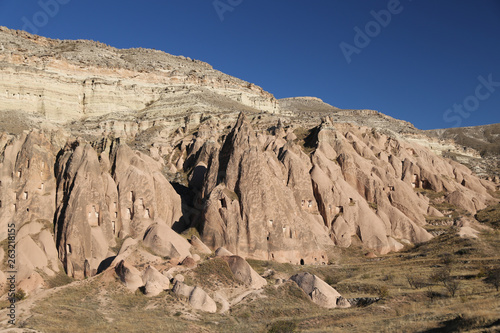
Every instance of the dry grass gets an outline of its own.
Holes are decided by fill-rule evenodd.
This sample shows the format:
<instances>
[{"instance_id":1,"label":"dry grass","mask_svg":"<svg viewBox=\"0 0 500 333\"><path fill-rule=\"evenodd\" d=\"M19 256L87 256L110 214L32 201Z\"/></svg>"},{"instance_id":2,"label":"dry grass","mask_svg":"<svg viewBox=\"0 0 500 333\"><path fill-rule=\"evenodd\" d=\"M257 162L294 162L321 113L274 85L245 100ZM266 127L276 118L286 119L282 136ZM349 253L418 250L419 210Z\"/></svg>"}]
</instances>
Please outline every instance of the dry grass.
<instances>
[{"instance_id":1,"label":"dry grass","mask_svg":"<svg viewBox=\"0 0 500 333\"><path fill-rule=\"evenodd\" d=\"M103 283L98 277L74 286L70 286L38 303L35 308L36 315L26 320L24 326L46 332L75 332L104 331L150 332L154 331L173 332L276 332L295 328L299 332L411 332L472 331L485 332L499 330L500 321L500 293L484 282L486 271L500 264L500 233L496 231L481 234L481 239L463 239L456 236L453 228L448 228L445 233L428 242L401 252L370 259L364 257L365 249L358 245L345 249L336 248L333 254L336 258L335 264L324 266L297 266L264 261L248 260L259 274L270 269L288 276L301 271L308 271L319 276L332 285L346 298L384 296L380 301L368 306L345 309L326 309L318 307L293 283L287 282L279 286L269 285L260 296L251 295L235 306L226 314L207 314L194 311L185 302L169 292L165 292L156 297L148 298L140 293L130 293L117 282ZM184 274L190 284L202 286L208 291L239 285L224 261L216 258L204 262L191 272ZM450 278L459 285L453 298L443 283L430 280L432 276L444 269L448 270ZM408 277L421 284L410 284Z\"/></svg>"},{"instance_id":2,"label":"dry grass","mask_svg":"<svg viewBox=\"0 0 500 333\"><path fill-rule=\"evenodd\" d=\"M484 223L496 229L500 229L500 204L496 204L488 207L482 210L477 212L476 217L476 218L479 222Z\"/></svg>"}]
</instances>

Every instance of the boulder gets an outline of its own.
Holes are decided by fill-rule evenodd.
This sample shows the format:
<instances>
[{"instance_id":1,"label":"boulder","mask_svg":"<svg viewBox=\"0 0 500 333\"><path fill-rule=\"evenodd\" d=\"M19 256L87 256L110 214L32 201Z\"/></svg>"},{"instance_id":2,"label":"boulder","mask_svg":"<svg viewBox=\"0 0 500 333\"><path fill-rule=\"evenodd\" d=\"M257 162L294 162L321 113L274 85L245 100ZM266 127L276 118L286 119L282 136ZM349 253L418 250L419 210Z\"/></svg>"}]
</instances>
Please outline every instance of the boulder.
<instances>
[{"instance_id":1,"label":"boulder","mask_svg":"<svg viewBox=\"0 0 500 333\"><path fill-rule=\"evenodd\" d=\"M175 294L183 296L188 298L189 304L195 309L200 310L206 312L215 313L217 310L217 306L214 300L202 289L198 287L192 287L184 284L183 282L177 281L172 289Z\"/></svg>"},{"instance_id":2,"label":"boulder","mask_svg":"<svg viewBox=\"0 0 500 333\"><path fill-rule=\"evenodd\" d=\"M144 245L150 248L155 254L174 259L174 258L182 261L185 257L191 256L190 249L191 246L188 241L171 229L170 227L163 223L159 222L152 225L146 230L143 241Z\"/></svg>"},{"instance_id":3,"label":"boulder","mask_svg":"<svg viewBox=\"0 0 500 333\"><path fill-rule=\"evenodd\" d=\"M127 263L126 261L122 260L118 264L115 268L116 273L120 279L120 280L129 290L134 291L139 287L143 286L143 281L141 277L141 273L133 266Z\"/></svg>"},{"instance_id":4,"label":"boulder","mask_svg":"<svg viewBox=\"0 0 500 333\"><path fill-rule=\"evenodd\" d=\"M175 284L177 282L184 282L185 278L184 275L180 274L177 274L173 279L173 283Z\"/></svg>"},{"instance_id":5,"label":"boulder","mask_svg":"<svg viewBox=\"0 0 500 333\"><path fill-rule=\"evenodd\" d=\"M193 269L197 267L197 263L196 262L193 258L194 257L188 256L190 257L186 257L182 262L182 266L183 266L189 269Z\"/></svg>"},{"instance_id":6,"label":"boulder","mask_svg":"<svg viewBox=\"0 0 500 333\"><path fill-rule=\"evenodd\" d=\"M322 307L329 308L344 307L348 307L351 305L347 303L349 302L344 302L342 296L333 288L315 275L306 272L293 275L290 279L293 281L310 297L313 302Z\"/></svg>"},{"instance_id":7,"label":"boulder","mask_svg":"<svg viewBox=\"0 0 500 333\"><path fill-rule=\"evenodd\" d=\"M190 242L194 250L202 254L211 254L212 252L213 251L201 241L197 236L193 235L190 240Z\"/></svg>"},{"instance_id":8,"label":"boulder","mask_svg":"<svg viewBox=\"0 0 500 333\"><path fill-rule=\"evenodd\" d=\"M218 257L232 256L233 254L225 248L223 247L219 247L215 252L215 256Z\"/></svg>"},{"instance_id":9,"label":"boulder","mask_svg":"<svg viewBox=\"0 0 500 333\"><path fill-rule=\"evenodd\" d=\"M247 286L254 289L259 289L266 285L267 285L267 281L256 272L248 263L245 259L239 256L230 256L226 257L222 257L228 264L232 272L236 279L243 283Z\"/></svg>"},{"instance_id":10,"label":"boulder","mask_svg":"<svg viewBox=\"0 0 500 333\"><path fill-rule=\"evenodd\" d=\"M144 272L142 276L142 281L144 285L145 289L145 294L148 296L156 296L164 290L169 289L170 285L170 281L169 281L168 277L160 273L157 269L152 266L148 266Z\"/></svg>"}]
</instances>

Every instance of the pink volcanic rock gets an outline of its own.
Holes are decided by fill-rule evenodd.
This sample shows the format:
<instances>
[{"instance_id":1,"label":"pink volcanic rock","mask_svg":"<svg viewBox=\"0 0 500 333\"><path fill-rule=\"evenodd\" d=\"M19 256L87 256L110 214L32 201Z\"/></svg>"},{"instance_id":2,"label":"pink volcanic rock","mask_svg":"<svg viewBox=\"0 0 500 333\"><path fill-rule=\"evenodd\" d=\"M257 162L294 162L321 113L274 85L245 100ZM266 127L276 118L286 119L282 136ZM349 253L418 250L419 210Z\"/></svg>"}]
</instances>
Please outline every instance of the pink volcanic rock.
<instances>
[{"instance_id":1,"label":"pink volcanic rock","mask_svg":"<svg viewBox=\"0 0 500 333\"><path fill-rule=\"evenodd\" d=\"M227 138L220 152L211 158L204 193L209 193L203 215L204 221L202 237L204 243L213 248L224 246L230 251L241 256L267 260L272 259L283 262L300 263L327 263L327 258L323 245L333 245L325 233L320 219L312 217L298 206L292 189L286 186L280 163L271 152L263 152L255 133L243 114L241 114L234 128Z\"/></svg>"},{"instance_id":2,"label":"pink volcanic rock","mask_svg":"<svg viewBox=\"0 0 500 333\"><path fill-rule=\"evenodd\" d=\"M1 146L0 151L2 158L0 162L0 240L7 239L9 229L16 229L16 246L18 258L16 262L18 274L18 282L33 275L36 269L45 272L48 276L59 270L57 254L54 240L52 223L55 212L55 201L56 181L54 174L55 153L58 148L52 143L51 138L41 131L33 130L24 133L18 137L0 135Z\"/></svg>"}]
</instances>

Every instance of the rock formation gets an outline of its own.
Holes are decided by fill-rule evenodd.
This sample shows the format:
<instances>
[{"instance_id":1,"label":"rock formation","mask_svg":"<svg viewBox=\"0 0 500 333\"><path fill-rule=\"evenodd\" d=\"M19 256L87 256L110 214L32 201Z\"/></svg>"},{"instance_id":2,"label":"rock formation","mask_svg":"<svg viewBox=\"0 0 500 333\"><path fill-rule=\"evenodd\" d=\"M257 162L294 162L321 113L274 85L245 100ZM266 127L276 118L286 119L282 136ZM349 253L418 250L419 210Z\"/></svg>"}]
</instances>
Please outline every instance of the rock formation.
<instances>
[{"instance_id":1,"label":"rock formation","mask_svg":"<svg viewBox=\"0 0 500 333\"><path fill-rule=\"evenodd\" d=\"M164 290L169 289L170 285L169 279L164 275L160 273L157 269L152 266L148 266L144 272L142 276L142 281L144 285L144 291L147 296L156 296Z\"/></svg>"},{"instance_id":2,"label":"rock formation","mask_svg":"<svg viewBox=\"0 0 500 333\"><path fill-rule=\"evenodd\" d=\"M294 275L289 279L293 281L310 297L313 302L322 307L328 308L332 308L341 307L341 308L350 307L350 304L333 288L315 275L306 272Z\"/></svg>"},{"instance_id":3,"label":"rock formation","mask_svg":"<svg viewBox=\"0 0 500 333\"><path fill-rule=\"evenodd\" d=\"M200 310L206 312L215 313L217 310L217 306L214 300L202 289L198 287L192 287L185 284L183 282L177 281L172 289L175 294L183 296L187 298L190 305L195 309Z\"/></svg>"},{"instance_id":4,"label":"rock formation","mask_svg":"<svg viewBox=\"0 0 500 333\"><path fill-rule=\"evenodd\" d=\"M18 282L34 291L63 268L67 274L80 280L110 269L132 290L143 286L147 295L156 295L170 285L154 266L169 276L196 268L200 259L213 253L227 261L234 276L250 288L260 288L266 283L244 260L248 258L306 265L329 263L327 254L332 247L347 247L358 243L375 256L402 249L406 244L426 242L433 237L426 230L428 219L452 215L442 207L459 210L469 217L496 200L491 194L499 189L498 178L481 179L467 167L444 157L451 144L430 138L407 122L394 119L372 110L341 110L312 97L278 100L259 87L216 71L205 63L156 51L139 49L120 50L98 43L86 41L58 41L0 27L0 241L9 241L9 226L15 224ZM192 299L197 308L215 311L213 300L199 289L178 285L176 291ZM425 193L441 194L440 208L431 204ZM309 294L319 302L332 306L322 295L311 290ZM303 276L296 279L321 286L316 277ZM0 283L5 282L5 262L0 270ZM461 226L463 233L472 234L468 226ZM189 243L180 232L193 236ZM149 267L144 273L136 267ZM0 258L8 255L1 249Z\"/></svg>"},{"instance_id":5,"label":"rock formation","mask_svg":"<svg viewBox=\"0 0 500 333\"><path fill-rule=\"evenodd\" d=\"M202 233L204 242L213 248L223 246L233 253L246 257L295 263L327 263L327 257L322 245L331 243L324 233L319 215L312 214L298 206L292 189L286 186L286 175L281 168L278 158L271 151L263 151L263 145L255 133L245 116L241 114L235 126L226 138L221 150L213 151L203 191L209 193L203 215L204 223ZM313 202L312 191L310 197L303 199Z\"/></svg>"},{"instance_id":6,"label":"rock formation","mask_svg":"<svg viewBox=\"0 0 500 333\"><path fill-rule=\"evenodd\" d=\"M136 290L144 284L141 278L141 274L139 270L138 270L133 266L126 262L127 261L122 260L115 268L116 273L122 282L126 287L132 291Z\"/></svg>"},{"instance_id":7,"label":"rock formation","mask_svg":"<svg viewBox=\"0 0 500 333\"><path fill-rule=\"evenodd\" d=\"M254 289L259 289L266 285L267 285L267 281L256 272L252 268L244 258L237 256L229 256L225 257L222 257L228 264L230 268L236 279L245 284L245 285Z\"/></svg>"}]
</instances>

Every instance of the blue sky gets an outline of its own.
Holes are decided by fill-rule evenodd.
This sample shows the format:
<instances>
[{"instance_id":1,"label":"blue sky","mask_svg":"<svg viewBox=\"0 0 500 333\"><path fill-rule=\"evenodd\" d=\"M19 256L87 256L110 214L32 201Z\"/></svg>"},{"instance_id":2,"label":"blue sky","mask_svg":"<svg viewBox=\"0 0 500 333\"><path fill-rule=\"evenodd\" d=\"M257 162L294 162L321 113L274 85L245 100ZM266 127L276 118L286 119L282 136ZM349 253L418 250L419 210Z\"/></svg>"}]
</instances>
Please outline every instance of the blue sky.
<instances>
[{"instance_id":1,"label":"blue sky","mask_svg":"<svg viewBox=\"0 0 500 333\"><path fill-rule=\"evenodd\" d=\"M500 0L352 0L348 1L332 0L145 0L141 1L53 0L0 0L0 24L15 29L25 29L51 38L96 40L119 48L142 47L153 48L206 61L221 71L259 85L279 98L298 96L316 96L337 107L375 109L394 117L412 122L419 128L425 129L500 123Z\"/></svg>"}]
</instances>

